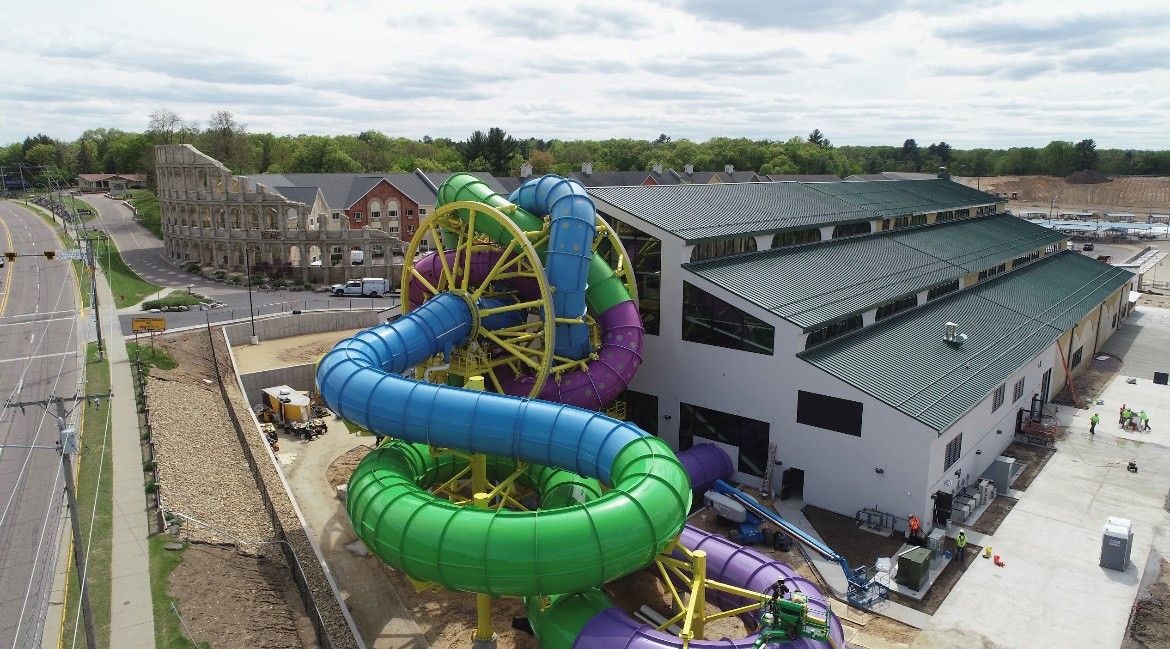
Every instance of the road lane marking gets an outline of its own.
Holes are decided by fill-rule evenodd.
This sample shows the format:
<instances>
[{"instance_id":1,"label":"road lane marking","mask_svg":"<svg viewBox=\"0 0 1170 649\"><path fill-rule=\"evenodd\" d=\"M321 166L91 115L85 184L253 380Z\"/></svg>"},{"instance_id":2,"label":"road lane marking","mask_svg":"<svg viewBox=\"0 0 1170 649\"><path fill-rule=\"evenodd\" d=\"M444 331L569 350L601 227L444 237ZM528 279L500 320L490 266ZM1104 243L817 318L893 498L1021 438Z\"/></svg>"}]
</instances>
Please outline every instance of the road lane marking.
<instances>
[{"instance_id":1,"label":"road lane marking","mask_svg":"<svg viewBox=\"0 0 1170 649\"><path fill-rule=\"evenodd\" d=\"M0 318L5 313L11 292L13 266L16 264L11 264L5 271L5 283L3 291L3 297L0 301ZM0 227L2 227L5 233L7 244L7 251L14 251L14 242L11 231L4 219L0 217Z\"/></svg>"},{"instance_id":2,"label":"road lane marking","mask_svg":"<svg viewBox=\"0 0 1170 649\"><path fill-rule=\"evenodd\" d=\"M0 359L0 363L21 362L49 358L55 358L65 356L75 356L80 354L76 351L68 351L64 352L50 353L31 356L20 357L4 359Z\"/></svg>"}]
</instances>

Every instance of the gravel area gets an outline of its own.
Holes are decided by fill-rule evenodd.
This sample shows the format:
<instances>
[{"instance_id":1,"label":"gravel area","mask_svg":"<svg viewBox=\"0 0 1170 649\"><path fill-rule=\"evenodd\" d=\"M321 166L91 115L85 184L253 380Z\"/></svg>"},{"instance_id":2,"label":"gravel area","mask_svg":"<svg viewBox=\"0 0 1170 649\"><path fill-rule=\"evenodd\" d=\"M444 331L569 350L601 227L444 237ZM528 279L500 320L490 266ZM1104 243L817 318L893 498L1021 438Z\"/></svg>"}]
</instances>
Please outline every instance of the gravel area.
<instances>
[{"instance_id":1,"label":"gravel area","mask_svg":"<svg viewBox=\"0 0 1170 649\"><path fill-rule=\"evenodd\" d=\"M209 543L230 543L240 540L271 540L275 533L264 508L256 481L249 469L217 387L192 385L151 376L147 382L147 393L164 505L168 510L196 518L212 527L192 524L185 525L185 533L191 540Z\"/></svg>"}]
</instances>

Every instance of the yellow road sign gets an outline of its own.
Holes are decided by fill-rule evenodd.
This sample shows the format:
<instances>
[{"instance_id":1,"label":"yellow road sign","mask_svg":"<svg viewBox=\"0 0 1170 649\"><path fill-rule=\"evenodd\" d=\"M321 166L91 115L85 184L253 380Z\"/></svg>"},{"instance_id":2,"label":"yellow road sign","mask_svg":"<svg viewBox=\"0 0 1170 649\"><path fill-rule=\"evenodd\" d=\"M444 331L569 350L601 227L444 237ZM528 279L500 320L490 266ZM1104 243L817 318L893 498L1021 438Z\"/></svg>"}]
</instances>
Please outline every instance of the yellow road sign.
<instances>
[{"instance_id":1,"label":"yellow road sign","mask_svg":"<svg viewBox=\"0 0 1170 649\"><path fill-rule=\"evenodd\" d=\"M165 331L167 327L165 318L134 318L132 321L132 331L136 333Z\"/></svg>"}]
</instances>

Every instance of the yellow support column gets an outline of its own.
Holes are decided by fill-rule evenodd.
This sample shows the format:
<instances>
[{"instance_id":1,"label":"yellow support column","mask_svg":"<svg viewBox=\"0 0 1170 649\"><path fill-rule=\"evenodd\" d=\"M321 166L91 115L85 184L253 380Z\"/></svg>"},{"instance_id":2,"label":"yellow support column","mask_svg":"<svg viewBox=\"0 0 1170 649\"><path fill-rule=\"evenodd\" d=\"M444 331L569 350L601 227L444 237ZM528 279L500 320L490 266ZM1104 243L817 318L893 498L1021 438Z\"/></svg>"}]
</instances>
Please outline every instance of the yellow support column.
<instances>
[{"instance_id":1,"label":"yellow support column","mask_svg":"<svg viewBox=\"0 0 1170 649\"><path fill-rule=\"evenodd\" d=\"M475 633L473 637L473 649L487 649L496 647L496 637L492 630L491 613L491 596L486 594L476 593L477 624ZM473 497L475 507L483 509L488 509L489 497L486 492L476 492Z\"/></svg>"},{"instance_id":2,"label":"yellow support column","mask_svg":"<svg viewBox=\"0 0 1170 649\"><path fill-rule=\"evenodd\" d=\"M473 649L494 649L496 645L496 638L492 630L491 613L491 596L486 594L476 593L476 609L477 613L476 628L473 638ZM482 509L488 509L490 500L486 468L486 456L482 454L473 454L470 461L472 493L475 507ZM485 390L485 384L483 376L472 376L467 379L464 388L481 391Z\"/></svg>"},{"instance_id":3,"label":"yellow support column","mask_svg":"<svg viewBox=\"0 0 1170 649\"><path fill-rule=\"evenodd\" d=\"M705 605L706 552L702 550L693 551L692 567L693 586L691 596L695 602L696 614L693 619L691 629L695 639L704 639Z\"/></svg>"}]
</instances>

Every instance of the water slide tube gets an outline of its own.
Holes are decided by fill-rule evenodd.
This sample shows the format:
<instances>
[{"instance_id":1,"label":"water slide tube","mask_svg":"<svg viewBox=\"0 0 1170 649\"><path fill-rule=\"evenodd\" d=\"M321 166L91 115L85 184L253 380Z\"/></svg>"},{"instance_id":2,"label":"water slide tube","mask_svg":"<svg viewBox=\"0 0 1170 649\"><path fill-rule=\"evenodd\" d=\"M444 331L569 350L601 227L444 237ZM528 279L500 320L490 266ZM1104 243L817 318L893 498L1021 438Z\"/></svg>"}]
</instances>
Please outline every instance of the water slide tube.
<instances>
[{"instance_id":1,"label":"water slide tube","mask_svg":"<svg viewBox=\"0 0 1170 649\"><path fill-rule=\"evenodd\" d=\"M446 353L467 339L472 325L471 306L455 295L440 293L394 323L375 327L341 342L318 363L318 387L325 401L341 416L394 439L371 453L351 476L347 507L356 532L377 556L415 578L438 583L449 589L513 596L573 592L553 598L554 605L533 615L544 647L613 647L623 629L635 629L631 647L677 647L679 639L642 628L619 609L612 608L596 586L645 566L677 535L690 503L689 483L681 465L665 444L628 424L573 407L418 382L398 374L438 353ZM589 308L605 307L599 318L604 346L589 368L562 381L553 394L583 401L608 402L625 387L640 361L641 326L633 304L610 270L603 276L595 272L600 257L592 256L585 295ZM505 476L519 459L532 463L524 478L540 492L544 509L538 512L491 511L459 507L434 497L424 489L452 476L462 463L453 453L433 453L432 446L486 453L491 457L489 472ZM734 552L738 546L687 527L682 538L710 552L709 571L713 575L731 565L743 566L753 551ZM721 471L720 460L710 453L706 459L689 461L712 476ZM750 571L766 586L778 568ZM614 487L603 496L596 481L575 475L593 476ZM469 176L457 185L465 192L478 181ZM620 377L620 388L597 379ZM739 645L691 643L695 648ZM528 597L528 608L539 607L540 598ZM479 326L508 326L486 321Z\"/></svg>"},{"instance_id":2,"label":"water slide tube","mask_svg":"<svg viewBox=\"0 0 1170 649\"><path fill-rule=\"evenodd\" d=\"M682 649L685 643L677 637L657 630L634 619L622 609L612 606L599 590L592 590L553 598L551 606L542 610L537 602L529 601L526 609L543 647L573 649ZM824 616L828 610L824 597L815 584L800 576L794 569L761 553L690 525L685 525L680 540L683 546L691 550L701 549L707 552L707 578L760 592L782 578L790 589L808 595L812 612ZM715 480L729 477L733 464L725 452L712 444L699 444L679 454L679 459L687 470L693 485L713 484ZM753 647L757 636L753 634L742 638L711 640L691 640L686 646L695 649L747 649ZM725 609L746 605L748 601L708 589L708 600ZM840 619L830 616L830 635L833 647L845 647ZM824 648L826 644L803 638L781 646L796 649ZM741 616L750 629L756 622L756 614Z\"/></svg>"}]
</instances>

